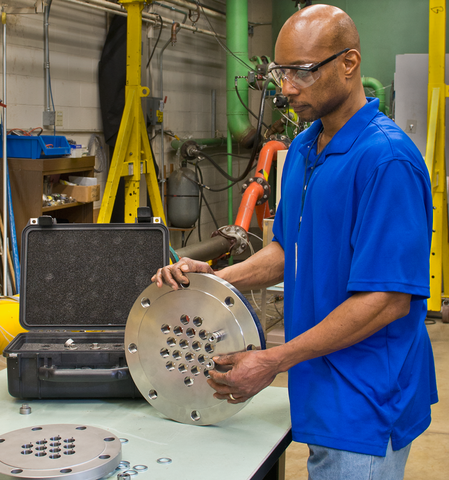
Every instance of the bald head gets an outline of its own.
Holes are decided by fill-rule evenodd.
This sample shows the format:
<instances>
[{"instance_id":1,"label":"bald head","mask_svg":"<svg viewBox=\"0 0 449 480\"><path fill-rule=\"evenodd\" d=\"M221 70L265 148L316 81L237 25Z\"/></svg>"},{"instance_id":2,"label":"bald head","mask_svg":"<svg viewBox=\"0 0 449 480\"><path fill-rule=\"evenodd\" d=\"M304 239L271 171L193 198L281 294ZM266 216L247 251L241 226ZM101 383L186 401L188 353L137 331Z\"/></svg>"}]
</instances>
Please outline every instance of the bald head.
<instances>
[{"instance_id":1,"label":"bald head","mask_svg":"<svg viewBox=\"0 0 449 480\"><path fill-rule=\"evenodd\" d=\"M319 55L333 54L346 48L354 49L360 52L360 39L355 25L352 19L342 10L333 6L320 4L307 7L300 10L290 17L281 29L276 47L276 59L278 62L278 43L279 45L279 50L284 49L287 44L294 45L300 44L304 48L304 52L316 53ZM315 60L312 58L303 58L304 61Z\"/></svg>"}]
</instances>

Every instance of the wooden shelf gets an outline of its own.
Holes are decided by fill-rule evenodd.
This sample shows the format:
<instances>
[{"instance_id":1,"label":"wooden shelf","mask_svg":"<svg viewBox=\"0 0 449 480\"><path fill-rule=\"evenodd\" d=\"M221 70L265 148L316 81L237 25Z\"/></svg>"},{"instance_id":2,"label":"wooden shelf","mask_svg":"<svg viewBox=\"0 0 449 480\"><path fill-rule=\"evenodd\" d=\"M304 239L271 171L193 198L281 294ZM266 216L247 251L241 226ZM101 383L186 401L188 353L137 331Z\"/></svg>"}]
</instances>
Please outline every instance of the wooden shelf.
<instances>
[{"instance_id":1,"label":"wooden shelf","mask_svg":"<svg viewBox=\"0 0 449 480\"><path fill-rule=\"evenodd\" d=\"M78 202L74 202L70 203L58 205L45 207L42 208L42 213L47 213L53 211L60 210L73 207L82 205L86 205L86 203Z\"/></svg>"},{"instance_id":2,"label":"wooden shelf","mask_svg":"<svg viewBox=\"0 0 449 480\"><path fill-rule=\"evenodd\" d=\"M70 223L93 223L93 203L74 203L48 207L42 207L42 198L44 186L44 176L60 176L64 179L68 179L69 174L92 177L94 176L95 156L78 158L67 157L42 159L8 158L8 162L12 197L19 251L21 247L21 232L31 218L37 218L43 214L50 215L57 219L61 219ZM2 197L0 197L0 208L2 208Z\"/></svg>"}]
</instances>

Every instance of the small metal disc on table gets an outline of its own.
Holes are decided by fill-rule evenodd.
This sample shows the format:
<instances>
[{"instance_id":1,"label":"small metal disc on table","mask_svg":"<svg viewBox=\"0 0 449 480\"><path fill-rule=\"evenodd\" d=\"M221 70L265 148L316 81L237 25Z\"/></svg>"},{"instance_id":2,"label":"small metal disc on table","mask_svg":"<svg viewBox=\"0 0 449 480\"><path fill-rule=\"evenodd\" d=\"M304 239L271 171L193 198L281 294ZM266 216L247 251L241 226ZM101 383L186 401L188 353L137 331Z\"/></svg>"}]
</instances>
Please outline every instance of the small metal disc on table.
<instances>
[{"instance_id":1,"label":"small metal disc on table","mask_svg":"<svg viewBox=\"0 0 449 480\"><path fill-rule=\"evenodd\" d=\"M54 424L29 427L20 429L0 435L0 479L52 479L93 480L98 479L114 471L120 462L121 458L121 444L119 438L107 431L96 427L80 425Z\"/></svg>"},{"instance_id":2,"label":"small metal disc on table","mask_svg":"<svg viewBox=\"0 0 449 480\"><path fill-rule=\"evenodd\" d=\"M252 308L243 295L229 283L214 275L190 273L188 277L190 284L176 291L165 285L159 289L154 283L142 292L130 311L125 332L125 350L127 362L134 381L145 399L160 412L170 418L183 423L202 425L218 423L240 411L247 403L233 404L213 398L214 391L207 383L209 369L214 368L213 356L255 349L265 348L264 336L258 319Z\"/></svg>"}]
</instances>

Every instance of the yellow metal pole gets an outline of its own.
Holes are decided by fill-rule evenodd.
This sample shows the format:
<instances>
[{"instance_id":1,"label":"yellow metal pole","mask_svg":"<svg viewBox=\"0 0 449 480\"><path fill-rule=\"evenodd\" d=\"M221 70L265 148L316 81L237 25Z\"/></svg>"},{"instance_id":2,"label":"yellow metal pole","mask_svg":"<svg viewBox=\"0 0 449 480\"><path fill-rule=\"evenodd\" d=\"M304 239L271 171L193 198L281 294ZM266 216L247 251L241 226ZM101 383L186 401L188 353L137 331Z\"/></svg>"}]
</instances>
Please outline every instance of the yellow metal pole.
<instances>
[{"instance_id":1,"label":"yellow metal pole","mask_svg":"<svg viewBox=\"0 0 449 480\"><path fill-rule=\"evenodd\" d=\"M152 156L142 110L141 99L149 95L149 88L141 86L142 12L144 5L144 0L120 0L128 12L127 29L127 52L125 98L125 106L121 122L100 210L98 219L98 223L108 223L111 217L120 177L125 177L125 223L133 223L137 215L137 209L139 205L139 195L141 174L145 176L149 191L151 205L154 216L159 217L165 222L165 218Z\"/></svg>"},{"instance_id":2,"label":"yellow metal pole","mask_svg":"<svg viewBox=\"0 0 449 480\"><path fill-rule=\"evenodd\" d=\"M434 208L433 224L433 235L430 262L430 284L431 296L428 302L428 309L432 311L440 311L442 298L442 286L444 282L446 290L449 286L448 244L447 219L447 193L445 159L445 108L447 89L445 84L446 0L429 0L429 70L428 93L428 133L426 155L426 161L431 177Z\"/></svg>"}]
</instances>

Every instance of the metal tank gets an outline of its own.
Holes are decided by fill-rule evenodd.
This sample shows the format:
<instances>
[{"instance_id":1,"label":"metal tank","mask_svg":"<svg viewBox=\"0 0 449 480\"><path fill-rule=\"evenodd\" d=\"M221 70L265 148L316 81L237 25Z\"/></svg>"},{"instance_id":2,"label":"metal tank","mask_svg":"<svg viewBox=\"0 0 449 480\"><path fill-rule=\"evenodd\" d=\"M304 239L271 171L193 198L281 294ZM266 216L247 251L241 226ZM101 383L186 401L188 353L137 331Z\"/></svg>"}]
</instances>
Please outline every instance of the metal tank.
<instances>
[{"instance_id":1,"label":"metal tank","mask_svg":"<svg viewBox=\"0 0 449 480\"><path fill-rule=\"evenodd\" d=\"M189 228L193 226L199 217L199 188L197 176L193 171L186 167L181 167L170 175L168 179L168 219L173 227L184 228Z\"/></svg>"}]
</instances>

